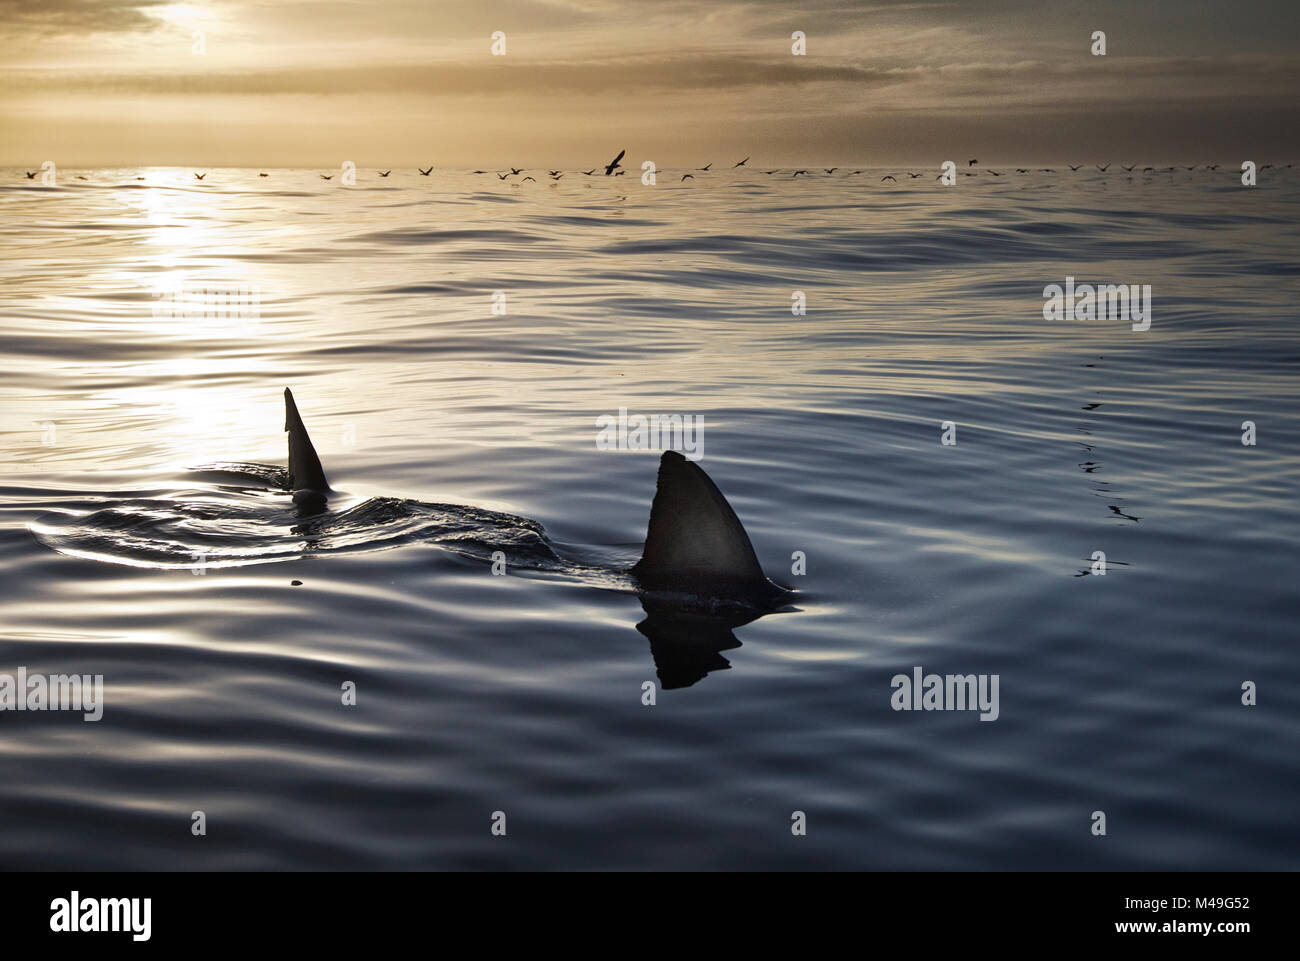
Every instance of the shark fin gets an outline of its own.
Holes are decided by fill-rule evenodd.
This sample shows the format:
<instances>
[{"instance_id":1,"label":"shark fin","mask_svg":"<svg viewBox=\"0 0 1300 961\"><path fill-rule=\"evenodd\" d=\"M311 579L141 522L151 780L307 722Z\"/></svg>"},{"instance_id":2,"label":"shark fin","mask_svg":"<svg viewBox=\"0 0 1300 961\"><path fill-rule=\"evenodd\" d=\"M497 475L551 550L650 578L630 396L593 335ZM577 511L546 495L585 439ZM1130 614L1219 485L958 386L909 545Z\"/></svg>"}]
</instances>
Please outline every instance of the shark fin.
<instances>
[{"instance_id":1,"label":"shark fin","mask_svg":"<svg viewBox=\"0 0 1300 961\"><path fill-rule=\"evenodd\" d=\"M326 492L329 488L319 459L299 414L291 391L287 387L284 392L285 404L285 430L288 434L288 458L289 488L294 491L303 490Z\"/></svg>"},{"instance_id":2,"label":"shark fin","mask_svg":"<svg viewBox=\"0 0 1300 961\"><path fill-rule=\"evenodd\" d=\"M765 577L748 536L732 507L706 473L697 465L673 450L662 454L643 555L631 571L641 585L650 591L669 591L737 598L768 604L787 592Z\"/></svg>"}]
</instances>

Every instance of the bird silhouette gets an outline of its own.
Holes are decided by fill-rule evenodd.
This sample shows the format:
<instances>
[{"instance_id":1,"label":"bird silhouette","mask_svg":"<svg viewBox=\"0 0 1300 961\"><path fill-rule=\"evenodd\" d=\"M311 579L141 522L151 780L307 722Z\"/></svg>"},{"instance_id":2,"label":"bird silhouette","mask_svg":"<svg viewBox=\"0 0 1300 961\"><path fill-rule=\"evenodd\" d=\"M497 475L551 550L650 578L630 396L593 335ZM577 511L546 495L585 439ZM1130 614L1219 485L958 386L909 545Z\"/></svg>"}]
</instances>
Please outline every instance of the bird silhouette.
<instances>
[{"instance_id":1,"label":"bird silhouette","mask_svg":"<svg viewBox=\"0 0 1300 961\"><path fill-rule=\"evenodd\" d=\"M1216 163L1216 164L1207 165L1208 170L1214 171L1218 169L1220 165Z\"/></svg>"},{"instance_id":2,"label":"bird silhouette","mask_svg":"<svg viewBox=\"0 0 1300 961\"><path fill-rule=\"evenodd\" d=\"M509 174L497 174L498 178L503 181L507 179L507 177L511 175Z\"/></svg>"},{"instance_id":3,"label":"bird silhouette","mask_svg":"<svg viewBox=\"0 0 1300 961\"><path fill-rule=\"evenodd\" d=\"M1016 168L1016 172L1022 174L1029 172L1026 168Z\"/></svg>"},{"instance_id":4,"label":"bird silhouette","mask_svg":"<svg viewBox=\"0 0 1300 961\"><path fill-rule=\"evenodd\" d=\"M687 179L694 179L693 174L687 173L682 176L681 179L682 182Z\"/></svg>"},{"instance_id":5,"label":"bird silhouette","mask_svg":"<svg viewBox=\"0 0 1300 961\"><path fill-rule=\"evenodd\" d=\"M863 173L863 170L858 169L860 170L854 170L851 175L859 175Z\"/></svg>"},{"instance_id":6,"label":"bird silhouette","mask_svg":"<svg viewBox=\"0 0 1300 961\"><path fill-rule=\"evenodd\" d=\"M713 162L712 162L700 168L696 168L697 170L707 172L711 167Z\"/></svg>"},{"instance_id":7,"label":"bird silhouette","mask_svg":"<svg viewBox=\"0 0 1300 961\"><path fill-rule=\"evenodd\" d=\"M733 169L740 167L746 164L750 158L748 156L741 161L733 165Z\"/></svg>"},{"instance_id":8,"label":"bird silhouette","mask_svg":"<svg viewBox=\"0 0 1300 961\"><path fill-rule=\"evenodd\" d=\"M909 179L918 179L924 175L919 173L908 172Z\"/></svg>"},{"instance_id":9,"label":"bird silhouette","mask_svg":"<svg viewBox=\"0 0 1300 961\"><path fill-rule=\"evenodd\" d=\"M82 175L77 175L76 179L84 181L88 180L88 178Z\"/></svg>"},{"instance_id":10,"label":"bird silhouette","mask_svg":"<svg viewBox=\"0 0 1300 961\"><path fill-rule=\"evenodd\" d=\"M330 180L332 179L332 175L328 175L320 174L321 179L326 180Z\"/></svg>"},{"instance_id":11,"label":"bird silhouette","mask_svg":"<svg viewBox=\"0 0 1300 961\"><path fill-rule=\"evenodd\" d=\"M617 171L616 171L614 175L615 176L620 176L625 175L626 171L621 169Z\"/></svg>"},{"instance_id":12,"label":"bird silhouette","mask_svg":"<svg viewBox=\"0 0 1300 961\"><path fill-rule=\"evenodd\" d=\"M1143 167L1143 172L1153 172L1155 168L1148 166L1144 168Z\"/></svg>"},{"instance_id":13,"label":"bird silhouette","mask_svg":"<svg viewBox=\"0 0 1300 961\"><path fill-rule=\"evenodd\" d=\"M37 172L26 172L26 178L30 180L35 178Z\"/></svg>"},{"instance_id":14,"label":"bird silhouette","mask_svg":"<svg viewBox=\"0 0 1300 961\"><path fill-rule=\"evenodd\" d=\"M551 175L553 180L557 181L565 175L562 173L555 173Z\"/></svg>"},{"instance_id":15,"label":"bird silhouette","mask_svg":"<svg viewBox=\"0 0 1300 961\"><path fill-rule=\"evenodd\" d=\"M582 171L583 174L587 176L592 176L594 173L596 168L592 168L591 170Z\"/></svg>"},{"instance_id":16,"label":"bird silhouette","mask_svg":"<svg viewBox=\"0 0 1300 961\"><path fill-rule=\"evenodd\" d=\"M1100 164L1096 165L1098 170L1102 172L1106 172L1111 164L1111 162L1107 162L1104 166Z\"/></svg>"},{"instance_id":17,"label":"bird silhouette","mask_svg":"<svg viewBox=\"0 0 1300 961\"><path fill-rule=\"evenodd\" d=\"M523 172L524 168L511 168L511 175L517 175Z\"/></svg>"},{"instance_id":18,"label":"bird silhouette","mask_svg":"<svg viewBox=\"0 0 1300 961\"><path fill-rule=\"evenodd\" d=\"M531 176L526 176L528 177L524 177L521 183L530 181L537 182L534 180L536 179Z\"/></svg>"},{"instance_id":19,"label":"bird silhouette","mask_svg":"<svg viewBox=\"0 0 1300 961\"><path fill-rule=\"evenodd\" d=\"M391 174L391 168L390 170L380 171L379 174L381 177L386 178Z\"/></svg>"},{"instance_id":20,"label":"bird silhouette","mask_svg":"<svg viewBox=\"0 0 1300 961\"><path fill-rule=\"evenodd\" d=\"M1077 172L1083 165L1081 164L1077 165L1071 164L1067 164L1072 172Z\"/></svg>"},{"instance_id":21,"label":"bird silhouette","mask_svg":"<svg viewBox=\"0 0 1300 961\"><path fill-rule=\"evenodd\" d=\"M1192 171L1195 170L1195 165L1191 165L1193 166L1187 166L1184 168L1188 171Z\"/></svg>"},{"instance_id":22,"label":"bird silhouette","mask_svg":"<svg viewBox=\"0 0 1300 961\"><path fill-rule=\"evenodd\" d=\"M555 177L559 176L561 172L557 170L550 170L548 172L551 177Z\"/></svg>"},{"instance_id":23,"label":"bird silhouette","mask_svg":"<svg viewBox=\"0 0 1300 961\"><path fill-rule=\"evenodd\" d=\"M605 176L610 176L614 171L620 167L620 162L627 150L623 149L610 163L605 166Z\"/></svg>"},{"instance_id":24,"label":"bird silhouette","mask_svg":"<svg viewBox=\"0 0 1300 961\"><path fill-rule=\"evenodd\" d=\"M206 176L206 172L201 174L196 172L194 173L194 177L199 180L203 180Z\"/></svg>"},{"instance_id":25,"label":"bird silhouette","mask_svg":"<svg viewBox=\"0 0 1300 961\"><path fill-rule=\"evenodd\" d=\"M969 160L968 161L968 166L972 166L977 164L979 160L975 159L971 159Z\"/></svg>"},{"instance_id":26,"label":"bird silhouette","mask_svg":"<svg viewBox=\"0 0 1300 961\"><path fill-rule=\"evenodd\" d=\"M806 175L809 171L802 169L795 171L792 176L792 179L797 177L802 174Z\"/></svg>"},{"instance_id":27,"label":"bird silhouette","mask_svg":"<svg viewBox=\"0 0 1300 961\"><path fill-rule=\"evenodd\" d=\"M830 168L823 168L827 174L832 174L839 168L835 167Z\"/></svg>"},{"instance_id":28,"label":"bird silhouette","mask_svg":"<svg viewBox=\"0 0 1300 961\"><path fill-rule=\"evenodd\" d=\"M266 178L270 175L264 172L260 172L258 176L262 178Z\"/></svg>"},{"instance_id":29,"label":"bird silhouette","mask_svg":"<svg viewBox=\"0 0 1300 961\"><path fill-rule=\"evenodd\" d=\"M1002 173L991 169L987 171L992 175L996 177L998 176L1002 176Z\"/></svg>"},{"instance_id":30,"label":"bird silhouette","mask_svg":"<svg viewBox=\"0 0 1300 961\"><path fill-rule=\"evenodd\" d=\"M897 183L896 179L891 175L887 175L882 177L880 182L891 181Z\"/></svg>"},{"instance_id":31,"label":"bird silhouette","mask_svg":"<svg viewBox=\"0 0 1300 961\"><path fill-rule=\"evenodd\" d=\"M1132 172L1136 165L1121 165L1123 169L1127 172Z\"/></svg>"},{"instance_id":32,"label":"bird silhouette","mask_svg":"<svg viewBox=\"0 0 1300 961\"><path fill-rule=\"evenodd\" d=\"M417 168L422 176L429 176L434 167L430 166L430 168L426 169L421 168Z\"/></svg>"},{"instance_id":33,"label":"bird silhouette","mask_svg":"<svg viewBox=\"0 0 1300 961\"><path fill-rule=\"evenodd\" d=\"M770 170L766 171L761 171L766 175L771 175L777 172L776 170Z\"/></svg>"},{"instance_id":34,"label":"bird silhouette","mask_svg":"<svg viewBox=\"0 0 1300 961\"><path fill-rule=\"evenodd\" d=\"M1057 171L1051 168L1040 168L1040 172L1049 172L1053 173Z\"/></svg>"},{"instance_id":35,"label":"bird silhouette","mask_svg":"<svg viewBox=\"0 0 1300 961\"><path fill-rule=\"evenodd\" d=\"M142 176L138 176L134 179L136 179L136 181L144 181L146 178Z\"/></svg>"},{"instance_id":36,"label":"bird silhouette","mask_svg":"<svg viewBox=\"0 0 1300 961\"><path fill-rule=\"evenodd\" d=\"M470 172L473 174L478 175L479 175L487 173L487 171L481 170L474 170Z\"/></svg>"}]
</instances>

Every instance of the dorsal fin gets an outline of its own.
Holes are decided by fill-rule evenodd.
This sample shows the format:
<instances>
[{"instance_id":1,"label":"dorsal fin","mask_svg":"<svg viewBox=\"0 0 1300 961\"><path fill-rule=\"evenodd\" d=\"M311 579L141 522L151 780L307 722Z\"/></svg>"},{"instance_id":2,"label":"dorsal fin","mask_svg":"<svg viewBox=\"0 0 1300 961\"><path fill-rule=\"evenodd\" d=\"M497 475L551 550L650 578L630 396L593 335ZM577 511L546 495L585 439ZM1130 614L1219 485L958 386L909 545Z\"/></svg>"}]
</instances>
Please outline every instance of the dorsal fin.
<instances>
[{"instance_id":1,"label":"dorsal fin","mask_svg":"<svg viewBox=\"0 0 1300 961\"><path fill-rule=\"evenodd\" d=\"M291 490L307 490L326 492L329 488L319 459L299 414L291 391L287 387L284 392L285 402L285 430L288 434L288 461L289 485Z\"/></svg>"},{"instance_id":2,"label":"dorsal fin","mask_svg":"<svg viewBox=\"0 0 1300 961\"><path fill-rule=\"evenodd\" d=\"M662 454L643 555L631 572L649 590L673 590L745 597L766 602L786 592L765 577L748 536L733 509L706 473L697 465L673 450Z\"/></svg>"}]
</instances>

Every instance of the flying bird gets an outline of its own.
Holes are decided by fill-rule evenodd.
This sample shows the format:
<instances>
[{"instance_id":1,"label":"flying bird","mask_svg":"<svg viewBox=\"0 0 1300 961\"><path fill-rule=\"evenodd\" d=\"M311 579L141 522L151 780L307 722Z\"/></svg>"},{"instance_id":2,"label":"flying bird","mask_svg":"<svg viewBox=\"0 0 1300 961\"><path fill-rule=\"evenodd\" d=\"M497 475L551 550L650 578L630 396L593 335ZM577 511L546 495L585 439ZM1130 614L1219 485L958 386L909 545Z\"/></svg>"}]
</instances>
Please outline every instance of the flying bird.
<instances>
[{"instance_id":1,"label":"flying bird","mask_svg":"<svg viewBox=\"0 0 1300 961\"><path fill-rule=\"evenodd\" d=\"M269 176L270 175L264 172L260 172L258 177L265 178Z\"/></svg>"},{"instance_id":2,"label":"flying bird","mask_svg":"<svg viewBox=\"0 0 1300 961\"><path fill-rule=\"evenodd\" d=\"M627 172L621 168L620 170L616 171L614 175L615 176L621 176L623 175Z\"/></svg>"},{"instance_id":3,"label":"flying bird","mask_svg":"<svg viewBox=\"0 0 1300 961\"><path fill-rule=\"evenodd\" d=\"M839 168L835 167L830 168L823 168L827 174L832 174Z\"/></svg>"},{"instance_id":4,"label":"flying bird","mask_svg":"<svg viewBox=\"0 0 1300 961\"><path fill-rule=\"evenodd\" d=\"M806 175L809 171L802 169L795 171L792 176L792 179L802 174Z\"/></svg>"},{"instance_id":5,"label":"flying bird","mask_svg":"<svg viewBox=\"0 0 1300 961\"><path fill-rule=\"evenodd\" d=\"M536 179L531 176L526 176L528 177L524 177L521 183L530 181L537 182L534 180Z\"/></svg>"},{"instance_id":6,"label":"flying bird","mask_svg":"<svg viewBox=\"0 0 1300 961\"><path fill-rule=\"evenodd\" d=\"M908 172L909 178L914 179L920 178L924 175L919 173Z\"/></svg>"},{"instance_id":7,"label":"flying bird","mask_svg":"<svg viewBox=\"0 0 1300 961\"><path fill-rule=\"evenodd\" d=\"M386 178L391 174L391 170L381 171L378 174L382 177Z\"/></svg>"},{"instance_id":8,"label":"flying bird","mask_svg":"<svg viewBox=\"0 0 1300 961\"><path fill-rule=\"evenodd\" d=\"M551 175L552 179L557 181L565 175L562 173L553 173Z\"/></svg>"},{"instance_id":9,"label":"flying bird","mask_svg":"<svg viewBox=\"0 0 1300 961\"><path fill-rule=\"evenodd\" d=\"M971 159L969 160L968 161L968 166L972 166L977 164L979 160L975 159Z\"/></svg>"},{"instance_id":10,"label":"flying bird","mask_svg":"<svg viewBox=\"0 0 1300 961\"><path fill-rule=\"evenodd\" d=\"M26 178L30 180L35 178L37 172L26 172Z\"/></svg>"},{"instance_id":11,"label":"flying bird","mask_svg":"<svg viewBox=\"0 0 1300 961\"><path fill-rule=\"evenodd\" d=\"M1072 172L1076 172L1084 165L1080 164L1078 165L1071 164L1067 164Z\"/></svg>"},{"instance_id":12,"label":"flying bird","mask_svg":"<svg viewBox=\"0 0 1300 961\"><path fill-rule=\"evenodd\" d=\"M507 179L507 177L511 175L509 174L497 174L498 178L503 181Z\"/></svg>"},{"instance_id":13,"label":"flying bird","mask_svg":"<svg viewBox=\"0 0 1300 961\"><path fill-rule=\"evenodd\" d=\"M1111 162L1107 162L1104 166L1100 164L1096 165L1098 170L1102 172L1106 172L1111 164Z\"/></svg>"},{"instance_id":14,"label":"flying bird","mask_svg":"<svg viewBox=\"0 0 1300 961\"><path fill-rule=\"evenodd\" d=\"M997 176L1003 176L1000 172L990 169L987 171L992 175L996 177Z\"/></svg>"},{"instance_id":15,"label":"flying bird","mask_svg":"<svg viewBox=\"0 0 1300 961\"><path fill-rule=\"evenodd\" d=\"M432 165L427 170L422 168L417 168L420 174L424 176L428 177L433 169Z\"/></svg>"},{"instance_id":16,"label":"flying bird","mask_svg":"<svg viewBox=\"0 0 1300 961\"><path fill-rule=\"evenodd\" d=\"M591 168L593 169L581 172L587 176L592 176L594 173L596 168Z\"/></svg>"},{"instance_id":17,"label":"flying bird","mask_svg":"<svg viewBox=\"0 0 1300 961\"><path fill-rule=\"evenodd\" d=\"M712 165L712 161L710 163L704 166L705 167L695 168L698 170L708 172Z\"/></svg>"},{"instance_id":18,"label":"flying bird","mask_svg":"<svg viewBox=\"0 0 1300 961\"><path fill-rule=\"evenodd\" d=\"M682 176L681 181L688 179L694 179L693 174L687 173Z\"/></svg>"},{"instance_id":19,"label":"flying bird","mask_svg":"<svg viewBox=\"0 0 1300 961\"><path fill-rule=\"evenodd\" d=\"M1123 169L1127 172L1132 172L1136 165L1121 165Z\"/></svg>"},{"instance_id":20,"label":"flying bird","mask_svg":"<svg viewBox=\"0 0 1300 961\"><path fill-rule=\"evenodd\" d=\"M1026 168L1016 168L1016 172L1022 174L1029 172Z\"/></svg>"},{"instance_id":21,"label":"flying bird","mask_svg":"<svg viewBox=\"0 0 1300 961\"><path fill-rule=\"evenodd\" d=\"M605 166L605 176L610 176L616 169L620 167L620 162L627 150L623 149L610 163Z\"/></svg>"},{"instance_id":22,"label":"flying bird","mask_svg":"<svg viewBox=\"0 0 1300 961\"><path fill-rule=\"evenodd\" d=\"M559 170L550 170L548 172L551 177L556 177L562 174Z\"/></svg>"},{"instance_id":23,"label":"flying bird","mask_svg":"<svg viewBox=\"0 0 1300 961\"><path fill-rule=\"evenodd\" d=\"M897 183L896 179L891 175L887 175L882 177L880 182L891 181Z\"/></svg>"},{"instance_id":24,"label":"flying bird","mask_svg":"<svg viewBox=\"0 0 1300 961\"><path fill-rule=\"evenodd\" d=\"M770 170L766 171L761 171L766 175L771 175L777 172L776 170Z\"/></svg>"},{"instance_id":25,"label":"flying bird","mask_svg":"<svg viewBox=\"0 0 1300 961\"><path fill-rule=\"evenodd\" d=\"M511 175L517 175L523 172L524 168L511 168Z\"/></svg>"},{"instance_id":26,"label":"flying bird","mask_svg":"<svg viewBox=\"0 0 1300 961\"><path fill-rule=\"evenodd\" d=\"M748 156L741 161L733 165L733 169L740 167L746 164L750 158Z\"/></svg>"},{"instance_id":27,"label":"flying bird","mask_svg":"<svg viewBox=\"0 0 1300 961\"><path fill-rule=\"evenodd\" d=\"M194 177L199 180L203 180L206 176L206 172L201 174L196 172L194 173Z\"/></svg>"},{"instance_id":28,"label":"flying bird","mask_svg":"<svg viewBox=\"0 0 1300 961\"><path fill-rule=\"evenodd\" d=\"M321 179L326 180L330 180L332 179L332 175L328 175L320 174Z\"/></svg>"},{"instance_id":29,"label":"flying bird","mask_svg":"<svg viewBox=\"0 0 1300 961\"><path fill-rule=\"evenodd\" d=\"M76 179L84 181L88 180L88 178L82 175L77 175Z\"/></svg>"}]
</instances>

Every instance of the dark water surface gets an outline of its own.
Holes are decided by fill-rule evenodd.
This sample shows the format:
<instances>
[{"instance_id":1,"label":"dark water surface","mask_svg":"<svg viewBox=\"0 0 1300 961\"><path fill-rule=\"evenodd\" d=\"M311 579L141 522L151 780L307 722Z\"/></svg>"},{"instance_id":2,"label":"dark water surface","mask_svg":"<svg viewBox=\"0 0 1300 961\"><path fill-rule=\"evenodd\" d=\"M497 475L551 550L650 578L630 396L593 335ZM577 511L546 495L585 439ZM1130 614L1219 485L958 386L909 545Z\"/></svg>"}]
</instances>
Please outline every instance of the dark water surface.
<instances>
[{"instance_id":1,"label":"dark water surface","mask_svg":"<svg viewBox=\"0 0 1300 961\"><path fill-rule=\"evenodd\" d=\"M1050 174L879 184L879 176L661 175L659 187L571 175L556 187L453 172L323 183L316 171L154 171L62 171L56 188L0 171L0 578L0 673L103 673L106 705L98 724L73 713L0 712L0 868L464 868L1293 869L1300 865L1300 678L1296 642L1300 175L1287 170L1249 190L1230 173ZM619 411L704 415L704 466L737 509L769 574L800 589L796 609L732 628L656 622L617 572L640 555L659 455L596 449L596 417ZM305 526L283 494L211 467L225 462L284 465L282 388L291 386L339 498L324 528ZM919 665L933 672L999 674L1000 714L892 711L890 679ZM1152 285L1151 329L1120 320L1044 321L1044 286L1086 281ZM156 290L256 289L257 316L170 315ZM495 577L487 560L496 548L530 561ZM1258 707L1241 706L1242 682L1258 684ZM506 812L508 836L490 835L492 811ZM806 812L808 836L791 835L791 812ZM1091 835L1092 811L1106 812L1107 837ZM1093 551L1106 552L1108 575L1091 575ZM807 294L807 316L791 315L792 292ZM191 812L202 810L209 833L191 836ZM806 553L807 575L791 575L792 552ZM943 421L956 423L956 446L940 444ZM345 681L356 682L358 705L341 705Z\"/></svg>"}]
</instances>

